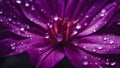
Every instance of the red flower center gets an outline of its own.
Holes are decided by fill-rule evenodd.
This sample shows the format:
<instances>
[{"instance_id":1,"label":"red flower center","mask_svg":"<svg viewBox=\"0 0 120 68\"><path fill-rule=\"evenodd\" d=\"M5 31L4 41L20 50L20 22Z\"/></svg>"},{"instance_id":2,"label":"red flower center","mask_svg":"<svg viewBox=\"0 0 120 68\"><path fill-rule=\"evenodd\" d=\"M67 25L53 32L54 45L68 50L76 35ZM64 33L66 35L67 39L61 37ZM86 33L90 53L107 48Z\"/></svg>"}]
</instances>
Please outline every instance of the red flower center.
<instances>
[{"instance_id":1,"label":"red flower center","mask_svg":"<svg viewBox=\"0 0 120 68\"><path fill-rule=\"evenodd\" d=\"M60 18L56 16L57 17L52 18L52 20L47 24L48 28L48 33L46 33L46 38L49 38L49 36L51 40L52 39L58 42L67 42L74 38L79 32L79 30L81 27L81 25L77 23L79 21L76 20L72 21L68 21L68 19L66 18Z\"/></svg>"}]
</instances>

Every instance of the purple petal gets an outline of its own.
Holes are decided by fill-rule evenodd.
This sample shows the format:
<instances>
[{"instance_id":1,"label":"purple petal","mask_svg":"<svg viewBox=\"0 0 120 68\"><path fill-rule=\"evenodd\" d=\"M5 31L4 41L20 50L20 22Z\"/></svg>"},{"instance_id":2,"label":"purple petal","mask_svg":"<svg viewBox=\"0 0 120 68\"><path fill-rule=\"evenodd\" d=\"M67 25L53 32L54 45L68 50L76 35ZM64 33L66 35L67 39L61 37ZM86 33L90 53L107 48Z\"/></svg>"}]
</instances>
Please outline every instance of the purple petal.
<instances>
[{"instance_id":1,"label":"purple petal","mask_svg":"<svg viewBox=\"0 0 120 68\"><path fill-rule=\"evenodd\" d=\"M39 46L40 47L44 45L50 44L51 43L45 40L47 39L41 37L37 38L26 39L14 38L8 38L4 39L1 41L0 42L0 52L1 50L0 55L0 56L4 57L2 56L8 56L17 54L21 53L25 51L31 47L38 47ZM41 40L41 41L40 42L40 40ZM33 43L33 41L34 41L34 42ZM45 43L46 42L48 43ZM40 44L41 44L41 45L40 46Z\"/></svg>"},{"instance_id":2,"label":"purple petal","mask_svg":"<svg viewBox=\"0 0 120 68\"><path fill-rule=\"evenodd\" d=\"M35 37L39 35L44 35L45 31L44 29L32 22L25 17L23 13L22 15L22 13L16 4L13 3L8 1L9 3L8 4L5 2L4 2L1 4L0 5L1 6L0 9L1 9L0 12L2 12L1 17L0 15L0 19L2 23L2 25L6 27L7 29L8 30L18 35L25 37L34 36Z\"/></svg>"},{"instance_id":3,"label":"purple petal","mask_svg":"<svg viewBox=\"0 0 120 68\"><path fill-rule=\"evenodd\" d=\"M50 11L47 11L47 14L45 9L47 9L45 7L49 5L44 3L47 3L43 0L39 1L35 1L35 0L32 2L31 2L28 0L27 1L23 1L21 2L23 3L19 4L22 11L28 19L32 21L38 25L45 29L47 29L47 25L45 24L47 24L49 20L49 17L48 12ZM44 7L43 8L43 6L44 6ZM38 9L39 9L39 10L38 11ZM37 10L37 11L36 12L36 10Z\"/></svg>"},{"instance_id":4,"label":"purple petal","mask_svg":"<svg viewBox=\"0 0 120 68\"><path fill-rule=\"evenodd\" d=\"M109 35L94 35L90 36L82 38L79 40L80 42L78 46L79 47L90 52L93 52L101 54L120 54L120 41L119 43L120 37L119 36Z\"/></svg>"},{"instance_id":5,"label":"purple petal","mask_svg":"<svg viewBox=\"0 0 120 68\"><path fill-rule=\"evenodd\" d=\"M114 13L118 10L118 4L115 4L114 2L108 5L104 8L101 10L102 11L98 13L95 17L90 23L87 27L88 28L84 28L86 29L79 34L80 36L83 35L88 35L93 33L97 31L102 28L102 27L106 25L106 24L110 19Z\"/></svg>"},{"instance_id":6,"label":"purple petal","mask_svg":"<svg viewBox=\"0 0 120 68\"><path fill-rule=\"evenodd\" d=\"M76 68L108 68L106 67L111 68L112 67L119 68L120 67L118 62L115 60L112 59L114 58L108 59L111 57L109 56L106 57L106 55L101 56L99 55L92 54L88 52L83 51L78 48L75 48L65 47L65 53L68 58L71 62Z\"/></svg>"},{"instance_id":7,"label":"purple petal","mask_svg":"<svg viewBox=\"0 0 120 68\"><path fill-rule=\"evenodd\" d=\"M39 48L33 48L33 47L29 49L31 50L28 50L28 55L29 55L31 60L36 67L39 68L51 68L58 62L62 59L63 59L64 55L63 50L52 47L55 45L49 44L50 45Z\"/></svg>"}]
</instances>

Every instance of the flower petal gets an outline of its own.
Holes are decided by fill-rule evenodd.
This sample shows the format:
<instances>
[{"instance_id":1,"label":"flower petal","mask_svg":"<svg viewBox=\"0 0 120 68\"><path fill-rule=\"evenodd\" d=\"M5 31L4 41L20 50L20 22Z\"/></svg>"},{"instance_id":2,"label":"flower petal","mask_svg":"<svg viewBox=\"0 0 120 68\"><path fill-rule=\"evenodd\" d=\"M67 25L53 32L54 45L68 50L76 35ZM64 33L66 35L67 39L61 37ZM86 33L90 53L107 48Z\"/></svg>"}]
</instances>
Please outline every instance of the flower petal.
<instances>
[{"instance_id":1,"label":"flower petal","mask_svg":"<svg viewBox=\"0 0 120 68\"><path fill-rule=\"evenodd\" d=\"M12 1L7 1L10 3L7 3L6 1L1 4L0 5L1 6L0 9L1 14L0 15L1 24L4 26L10 31L18 35L25 37L33 36L44 35L44 34L46 31L42 28L29 20L28 20L20 10L17 5L11 2Z\"/></svg>"},{"instance_id":2,"label":"flower petal","mask_svg":"<svg viewBox=\"0 0 120 68\"><path fill-rule=\"evenodd\" d=\"M82 50L78 49L80 48L75 48L71 47L73 48L67 47L65 47L64 51L65 49L65 53L68 58L71 62L76 68L107 68L116 67L114 68L118 67L119 68L120 66L118 62L120 61L117 62L118 58L116 59L112 57L114 56L100 55L99 55L92 53L86 52ZM111 56L112 58L110 58Z\"/></svg>"},{"instance_id":3,"label":"flower petal","mask_svg":"<svg viewBox=\"0 0 120 68\"><path fill-rule=\"evenodd\" d=\"M79 40L80 42L78 46L79 47L90 52L94 52L100 54L120 54L120 40L119 42L120 38L119 36L109 35L93 35L91 36L90 36L82 38Z\"/></svg>"},{"instance_id":4,"label":"flower petal","mask_svg":"<svg viewBox=\"0 0 120 68\"><path fill-rule=\"evenodd\" d=\"M43 28L47 30L47 24L49 21L52 15L52 8L54 7L49 7L53 4L49 4L49 1L41 0L39 0L35 1L37 0L31 1L27 0L27 1L22 0L22 3L20 4L19 5L21 9L27 18L29 19Z\"/></svg>"},{"instance_id":5,"label":"flower petal","mask_svg":"<svg viewBox=\"0 0 120 68\"><path fill-rule=\"evenodd\" d=\"M46 39L41 37L37 38L26 39L19 37L15 36L18 38L8 38L1 40L0 41L0 49L1 53L0 51L0 56L4 57L2 56L8 56L18 54L23 52L30 48L31 46L38 47L39 46L40 47L47 44L50 44L50 42L47 42ZM41 40L41 41L40 42L40 40ZM33 41L34 41L34 42L33 43ZM48 43L45 43L46 42ZM39 45L40 44L42 45Z\"/></svg>"},{"instance_id":6,"label":"flower petal","mask_svg":"<svg viewBox=\"0 0 120 68\"><path fill-rule=\"evenodd\" d=\"M36 65L37 68L51 68L58 62L62 59L63 59L64 55L63 50L52 47L55 45L50 44L47 46L45 46L41 48L33 48L33 47L29 49L31 50L28 50L28 54L30 57L30 58L34 65Z\"/></svg>"},{"instance_id":7,"label":"flower petal","mask_svg":"<svg viewBox=\"0 0 120 68\"><path fill-rule=\"evenodd\" d=\"M86 30L84 30L80 33L79 34L80 36L84 35L88 35L93 33L97 31L102 28L102 27L106 25L107 22L108 24L108 22L116 11L118 10L118 6L119 4L114 2L109 4L106 6L106 7L101 10L102 11L98 13L93 19L90 23L85 29ZM85 21L84 23L86 23Z\"/></svg>"}]
</instances>

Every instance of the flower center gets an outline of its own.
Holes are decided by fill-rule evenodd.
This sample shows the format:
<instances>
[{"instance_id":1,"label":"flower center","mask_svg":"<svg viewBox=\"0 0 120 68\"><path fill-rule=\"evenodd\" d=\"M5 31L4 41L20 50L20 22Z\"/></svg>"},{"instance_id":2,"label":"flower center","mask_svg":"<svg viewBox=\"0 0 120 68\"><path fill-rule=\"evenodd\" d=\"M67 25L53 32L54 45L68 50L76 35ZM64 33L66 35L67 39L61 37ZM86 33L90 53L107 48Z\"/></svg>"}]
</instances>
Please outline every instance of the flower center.
<instances>
[{"instance_id":1,"label":"flower center","mask_svg":"<svg viewBox=\"0 0 120 68\"><path fill-rule=\"evenodd\" d=\"M81 26L78 22L77 24L78 21L77 20L73 21L68 21L68 19L66 18L60 18L56 16L57 17L52 18L52 19L49 23L48 21L47 27L48 25L48 33L46 33L46 38L49 38L49 36L51 40L52 39L58 42L66 42L70 40L75 36L77 35L79 30L81 27Z\"/></svg>"}]
</instances>

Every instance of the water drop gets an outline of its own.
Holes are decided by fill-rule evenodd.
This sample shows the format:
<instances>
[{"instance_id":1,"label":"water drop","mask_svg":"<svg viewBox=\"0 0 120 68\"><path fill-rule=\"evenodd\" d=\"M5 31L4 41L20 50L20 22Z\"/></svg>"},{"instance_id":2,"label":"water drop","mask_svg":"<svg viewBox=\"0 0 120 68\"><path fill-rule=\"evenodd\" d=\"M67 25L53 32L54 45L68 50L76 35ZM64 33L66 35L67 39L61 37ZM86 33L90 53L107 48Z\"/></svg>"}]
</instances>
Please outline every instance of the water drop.
<instances>
[{"instance_id":1,"label":"water drop","mask_svg":"<svg viewBox=\"0 0 120 68\"><path fill-rule=\"evenodd\" d=\"M98 46L99 51L100 50L104 48L102 46Z\"/></svg>"},{"instance_id":2,"label":"water drop","mask_svg":"<svg viewBox=\"0 0 120 68\"><path fill-rule=\"evenodd\" d=\"M15 48L15 46L12 46L13 51Z\"/></svg>"},{"instance_id":3,"label":"water drop","mask_svg":"<svg viewBox=\"0 0 120 68\"><path fill-rule=\"evenodd\" d=\"M74 35L78 33L78 31L77 30L73 30L72 36L73 35Z\"/></svg>"},{"instance_id":4,"label":"water drop","mask_svg":"<svg viewBox=\"0 0 120 68\"><path fill-rule=\"evenodd\" d=\"M45 9L41 9L42 13L44 10Z\"/></svg>"},{"instance_id":5,"label":"water drop","mask_svg":"<svg viewBox=\"0 0 120 68\"><path fill-rule=\"evenodd\" d=\"M101 59L102 58L98 58L99 62Z\"/></svg>"},{"instance_id":6,"label":"water drop","mask_svg":"<svg viewBox=\"0 0 120 68\"><path fill-rule=\"evenodd\" d=\"M85 65L85 66L89 64L89 62L87 61L83 61L83 65Z\"/></svg>"},{"instance_id":7,"label":"water drop","mask_svg":"<svg viewBox=\"0 0 120 68\"><path fill-rule=\"evenodd\" d=\"M42 49L43 48L39 48L37 49L41 51Z\"/></svg>"},{"instance_id":8,"label":"water drop","mask_svg":"<svg viewBox=\"0 0 120 68\"><path fill-rule=\"evenodd\" d=\"M93 32L96 32L96 29L93 29Z\"/></svg>"},{"instance_id":9,"label":"water drop","mask_svg":"<svg viewBox=\"0 0 120 68\"><path fill-rule=\"evenodd\" d=\"M33 6L32 5L31 10L35 10L35 7Z\"/></svg>"},{"instance_id":10,"label":"water drop","mask_svg":"<svg viewBox=\"0 0 120 68\"><path fill-rule=\"evenodd\" d=\"M109 39L106 37L103 38L104 42L105 41Z\"/></svg>"},{"instance_id":11,"label":"water drop","mask_svg":"<svg viewBox=\"0 0 120 68\"><path fill-rule=\"evenodd\" d=\"M97 61L96 63L95 61L95 65L98 65Z\"/></svg>"},{"instance_id":12,"label":"water drop","mask_svg":"<svg viewBox=\"0 0 120 68\"><path fill-rule=\"evenodd\" d=\"M111 66L115 66L116 64L116 62L111 62Z\"/></svg>"},{"instance_id":13,"label":"water drop","mask_svg":"<svg viewBox=\"0 0 120 68\"><path fill-rule=\"evenodd\" d=\"M58 34L56 37L57 41L60 42L64 39L63 38L61 34Z\"/></svg>"},{"instance_id":14,"label":"water drop","mask_svg":"<svg viewBox=\"0 0 120 68\"><path fill-rule=\"evenodd\" d=\"M115 42L112 40L111 39L109 43L112 44Z\"/></svg>"},{"instance_id":15,"label":"water drop","mask_svg":"<svg viewBox=\"0 0 120 68\"><path fill-rule=\"evenodd\" d=\"M85 56L84 55L84 59L87 59L89 57Z\"/></svg>"},{"instance_id":16,"label":"water drop","mask_svg":"<svg viewBox=\"0 0 120 68\"><path fill-rule=\"evenodd\" d=\"M1 20L0 18L0 22L3 22L2 18Z\"/></svg>"},{"instance_id":17,"label":"water drop","mask_svg":"<svg viewBox=\"0 0 120 68\"><path fill-rule=\"evenodd\" d=\"M99 66L99 68L104 68L101 66Z\"/></svg>"},{"instance_id":18,"label":"water drop","mask_svg":"<svg viewBox=\"0 0 120 68\"><path fill-rule=\"evenodd\" d=\"M29 5L29 3L25 3L25 6L28 7Z\"/></svg>"},{"instance_id":19,"label":"water drop","mask_svg":"<svg viewBox=\"0 0 120 68\"><path fill-rule=\"evenodd\" d=\"M81 27L82 26L78 23L76 26L76 29L80 29Z\"/></svg>"},{"instance_id":20,"label":"water drop","mask_svg":"<svg viewBox=\"0 0 120 68\"><path fill-rule=\"evenodd\" d=\"M31 27L28 25L25 27L28 29Z\"/></svg>"},{"instance_id":21,"label":"water drop","mask_svg":"<svg viewBox=\"0 0 120 68\"><path fill-rule=\"evenodd\" d=\"M31 2L34 0L29 0Z\"/></svg>"},{"instance_id":22,"label":"water drop","mask_svg":"<svg viewBox=\"0 0 120 68\"><path fill-rule=\"evenodd\" d=\"M60 18L56 16L54 18L55 22L56 21Z\"/></svg>"},{"instance_id":23,"label":"water drop","mask_svg":"<svg viewBox=\"0 0 120 68\"><path fill-rule=\"evenodd\" d=\"M104 63L107 65L109 65L110 64L108 60L107 62Z\"/></svg>"},{"instance_id":24,"label":"water drop","mask_svg":"<svg viewBox=\"0 0 120 68\"><path fill-rule=\"evenodd\" d=\"M45 38L48 39L49 38L49 34L47 33L46 32Z\"/></svg>"},{"instance_id":25,"label":"water drop","mask_svg":"<svg viewBox=\"0 0 120 68\"><path fill-rule=\"evenodd\" d=\"M53 27L52 23L48 22L47 24L51 29Z\"/></svg>"},{"instance_id":26,"label":"water drop","mask_svg":"<svg viewBox=\"0 0 120 68\"><path fill-rule=\"evenodd\" d=\"M24 28L20 28L21 31L24 31Z\"/></svg>"},{"instance_id":27,"label":"water drop","mask_svg":"<svg viewBox=\"0 0 120 68\"><path fill-rule=\"evenodd\" d=\"M101 12L101 13L105 13L106 11L104 8Z\"/></svg>"},{"instance_id":28,"label":"water drop","mask_svg":"<svg viewBox=\"0 0 120 68\"><path fill-rule=\"evenodd\" d=\"M83 24L86 26L89 24L85 23Z\"/></svg>"},{"instance_id":29,"label":"water drop","mask_svg":"<svg viewBox=\"0 0 120 68\"><path fill-rule=\"evenodd\" d=\"M116 23L119 25L120 25L120 22Z\"/></svg>"},{"instance_id":30,"label":"water drop","mask_svg":"<svg viewBox=\"0 0 120 68\"><path fill-rule=\"evenodd\" d=\"M85 18L89 18L88 14L87 16L86 14Z\"/></svg>"},{"instance_id":31,"label":"water drop","mask_svg":"<svg viewBox=\"0 0 120 68\"><path fill-rule=\"evenodd\" d=\"M77 41L79 40L75 39L71 41L73 42L72 43L76 46L80 43Z\"/></svg>"},{"instance_id":32,"label":"water drop","mask_svg":"<svg viewBox=\"0 0 120 68\"><path fill-rule=\"evenodd\" d=\"M96 49L93 49L93 52L96 52Z\"/></svg>"},{"instance_id":33,"label":"water drop","mask_svg":"<svg viewBox=\"0 0 120 68\"><path fill-rule=\"evenodd\" d=\"M0 11L0 15L1 14L4 12Z\"/></svg>"},{"instance_id":34,"label":"water drop","mask_svg":"<svg viewBox=\"0 0 120 68\"><path fill-rule=\"evenodd\" d=\"M16 33L19 35L22 33L18 32Z\"/></svg>"},{"instance_id":35,"label":"water drop","mask_svg":"<svg viewBox=\"0 0 120 68\"><path fill-rule=\"evenodd\" d=\"M83 48L86 49L88 47L84 45Z\"/></svg>"},{"instance_id":36,"label":"water drop","mask_svg":"<svg viewBox=\"0 0 120 68\"><path fill-rule=\"evenodd\" d=\"M100 13L101 18L102 17L106 15L104 13Z\"/></svg>"},{"instance_id":37,"label":"water drop","mask_svg":"<svg viewBox=\"0 0 120 68\"><path fill-rule=\"evenodd\" d=\"M20 0L16 0L16 3L21 4L23 2Z\"/></svg>"},{"instance_id":38,"label":"water drop","mask_svg":"<svg viewBox=\"0 0 120 68\"><path fill-rule=\"evenodd\" d=\"M10 18L7 20L12 21L12 19Z\"/></svg>"},{"instance_id":39,"label":"water drop","mask_svg":"<svg viewBox=\"0 0 120 68\"><path fill-rule=\"evenodd\" d=\"M29 47L28 45L27 49L31 48Z\"/></svg>"}]
</instances>

